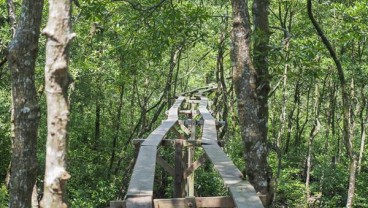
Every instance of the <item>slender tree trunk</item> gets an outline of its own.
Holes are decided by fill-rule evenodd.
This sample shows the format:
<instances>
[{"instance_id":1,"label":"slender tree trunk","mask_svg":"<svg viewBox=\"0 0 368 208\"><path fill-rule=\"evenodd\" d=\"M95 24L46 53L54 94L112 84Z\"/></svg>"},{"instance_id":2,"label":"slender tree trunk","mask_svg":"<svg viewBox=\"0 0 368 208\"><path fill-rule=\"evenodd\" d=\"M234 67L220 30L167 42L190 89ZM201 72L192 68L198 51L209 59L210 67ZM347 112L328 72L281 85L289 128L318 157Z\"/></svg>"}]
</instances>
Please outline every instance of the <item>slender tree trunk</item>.
<instances>
[{"instance_id":1,"label":"slender tree trunk","mask_svg":"<svg viewBox=\"0 0 368 208\"><path fill-rule=\"evenodd\" d=\"M349 184L347 200L346 207L353 207L353 203L355 190L356 177L357 167L358 157L357 159L356 155L353 155L353 156L350 161L349 174Z\"/></svg>"},{"instance_id":2,"label":"slender tree trunk","mask_svg":"<svg viewBox=\"0 0 368 208\"><path fill-rule=\"evenodd\" d=\"M302 136L304 132L306 126L309 120L310 114L309 106L310 104L310 92L312 88L311 86L308 86L307 98L306 107L306 114L304 122L300 126L299 119L297 121L297 128L296 137L294 143L296 149L299 149L302 142ZM298 106L298 119L299 117L300 109L301 107L301 103L299 99Z\"/></svg>"},{"instance_id":3,"label":"slender tree trunk","mask_svg":"<svg viewBox=\"0 0 368 208\"><path fill-rule=\"evenodd\" d=\"M11 27L12 35L13 39L15 34L16 33L16 29L17 25L16 18L15 10L13 0L7 0L7 5L8 15Z\"/></svg>"},{"instance_id":4,"label":"slender tree trunk","mask_svg":"<svg viewBox=\"0 0 368 208\"><path fill-rule=\"evenodd\" d=\"M228 104L228 100L227 89L224 72L224 60L226 45L226 41L227 24L227 20L222 20L225 22L224 27L221 31L218 43L217 59L216 64L216 79L218 88L217 91L217 95L214 100L214 104L216 107L216 114L218 114L218 119L222 120L227 121L228 113L229 113ZM228 126L225 124L221 129L219 136L220 139L223 139L227 131Z\"/></svg>"},{"instance_id":5,"label":"slender tree trunk","mask_svg":"<svg viewBox=\"0 0 368 208\"><path fill-rule=\"evenodd\" d=\"M357 158L353 150L352 137L352 131L350 123L350 115L351 111L350 100L349 95L347 91L346 81L343 69L340 61L337 56L337 55L328 39L327 39L319 25L315 19L312 12L312 4L311 0L307 0L307 9L308 15L311 21L323 43L329 52L332 59L333 59L336 66L338 77L340 82L342 98L343 120L343 139L347 154L350 161L350 175L349 180L348 199L346 205L348 208L352 207L354 195L355 187L355 179L356 179L354 170L356 171L357 162Z\"/></svg>"},{"instance_id":6,"label":"slender tree trunk","mask_svg":"<svg viewBox=\"0 0 368 208\"><path fill-rule=\"evenodd\" d=\"M368 120L368 106L367 99L364 94L364 87L362 87L361 92L362 102L362 106L361 111L359 115L360 119L361 138L361 139L359 155L357 166L358 171L357 169L358 175L361 171L361 166L364 150L366 135L366 127ZM363 116L364 112L364 108L366 111L365 117Z\"/></svg>"},{"instance_id":7,"label":"slender tree trunk","mask_svg":"<svg viewBox=\"0 0 368 208\"><path fill-rule=\"evenodd\" d=\"M232 0L233 18L233 27L231 36L232 42L232 50L231 57L233 65L233 81L238 104L238 112L242 135L245 146L246 172L250 182L255 188L257 192L266 195L261 199L265 206L271 204L273 195L271 184L272 173L267 161L268 152L269 152L267 145L268 101L269 86L268 79L268 71L267 56L268 50L267 46L269 37L267 12L268 0L255 0L253 6L253 18L255 27L256 39L254 49L254 61L251 57L250 35L251 36L250 22L248 10L248 1L240 0Z\"/></svg>"},{"instance_id":8,"label":"slender tree trunk","mask_svg":"<svg viewBox=\"0 0 368 208\"><path fill-rule=\"evenodd\" d=\"M9 207L31 207L33 188L35 184L37 175L37 136L40 114L36 90L34 82L35 66L38 50L38 42L39 38L43 4L43 0L23 0L22 5L22 9L18 24L13 39L9 45L7 58L12 76L11 75L12 85L12 100L13 110L12 110L14 125L14 136L12 142L12 151L11 166L9 186L9 195L10 193ZM9 13L13 29L15 26L14 11L12 11L11 1L8 1Z\"/></svg>"},{"instance_id":9,"label":"slender tree trunk","mask_svg":"<svg viewBox=\"0 0 368 208\"><path fill-rule=\"evenodd\" d=\"M117 111L116 122L114 134L112 141L112 146L109 169L108 173L108 177L109 179L112 171L112 169L113 165L115 160L116 148L118 141L119 136L121 127L121 118L123 106L123 97L125 90L125 89L124 85L121 85L120 92L119 101Z\"/></svg>"},{"instance_id":10,"label":"slender tree trunk","mask_svg":"<svg viewBox=\"0 0 368 208\"><path fill-rule=\"evenodd\" d=\"M44 195L41 203L41 207L48 207L52 208L59 207L67 207L66 202L65 191L66 181L71 177L66 169L67 140L69 117L69 105L67 93L68 87L72 80L68 72L69 56L68 49L71 41L75 34L71 32L71 24L70 20L71 4L71 0L49 0L49 16L46 28L42 32L47 36L46 54L45 79L45 86L47 105L47 127L48 131L46 149L46 160L44 184Z\"/></svg>"},{"instance_id":11,"label":"slender tree trunk","mask_svg":"<svg viewBox=\"0 0 368 208\"><path fill-rule=\"evenodd\" d=\"M172 100L173 96L172 91L171 93L172 87L174 74L174 70L179 60L179 58L181 55L182 46L174 46L172 49L170 57L170 63L169 72L167 76L166 86L165 87L164 92L166 92L167 106L168 110L170 108L172 104Z\"/></svg>"},{"instance_id":12,"label":"slender tree trunk","mask_svg":"<svg viewBox=\"0 0 368 208\"><path fill-rule=\"evenodd\" d=\"M14 38L16 29L16 18L14 6L14 2L11 0L7 0L7 8L9 21L12 28L12 38ZM14 114L14 105L12 101L10 110L11 112L11 143L13 146L14 137L15 139ZM5 181L7 186L9 186L10 178L11 164L11 160L10 162L7 171ZM6 56L2 62L2 64L5 64L7 60L7 58ZM11 91L11 97L13 97L13 93ZM5 51L4 54L6 54Z\"/></svg>"},{"instance_id":13,"label":"slender tree trunk","mask_svg":"<svg viewBox=\"0 0 368 208\"><path fill-rule=\"evenodd\" d=\"M100 129L101 121L100 123L101 113L101 105L99 100L98 99L100 98L96 98L95 109L95 128L94 135L93 148L96 149L97 149L99 143L100 137Z\"/></svg>"},{"instance_id":14,"label":"slender tree trunk","mask_svg":"<svg viewBox=\"0 0 368 208\"><path fill-rule=\"evenodd\" d=\"M314 108L314 120L313 125L311 131L309 135L308 144L307 158L306 165L306 184L305 182L306 190L306 197L307 203L309 203L310 195L310 185L309 187L310 181L310 175L312 163L312 159L313 143L314 139L318 133L320 129L320 124L318 119L319 115L319 105L320 99L318 84L316 84L315 87L315 94L314 99L315 97ZM321 98L323 95L322 93Z\"/></svg>"},{"instance_id":15,"label":"slender tree trunk","mask_svg":"<svg viewBox=\"0 0 368 208\"><path fill-rule=\"evenodd\" d=\"M290 142L293 129L293 125L294 113L297 106L297 96L300 96L296 94L300 92L299 91L298 88L300 87L299 80L298 80L296 84L294 98L293 106L291 111L288 116L288 128L286 137L286 141L284 150L284 154L287 154L289 151Z\"/></svg>"}]
</instances>

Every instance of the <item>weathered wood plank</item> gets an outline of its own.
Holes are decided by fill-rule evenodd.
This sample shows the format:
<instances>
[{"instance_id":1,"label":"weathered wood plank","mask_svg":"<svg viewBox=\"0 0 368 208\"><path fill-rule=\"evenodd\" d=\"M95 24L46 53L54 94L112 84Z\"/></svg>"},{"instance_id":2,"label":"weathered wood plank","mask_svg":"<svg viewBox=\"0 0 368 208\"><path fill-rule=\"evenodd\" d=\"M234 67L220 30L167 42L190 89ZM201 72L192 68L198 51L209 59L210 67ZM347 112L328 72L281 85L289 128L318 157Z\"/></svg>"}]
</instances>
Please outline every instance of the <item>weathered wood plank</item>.
<instances>
[{"instance_id":1,"label":"weathered wood plank","mask_svg":"<svg viewBox=\"0 0 368 208\"><path fill-rule=\"evenodd\" d=\"M132 197L127 197L126 202L126 207L129 208L152 208L153 206L153 200L152 195L147 196L141 195L142 196Z\"/></svg>"},{"instance_id":2,"label":"weathered wood plank","mask_svg":"<svg viewBox=\"0 0 368 208\"><path fill-rule=\"evenodd\" d=\"M201 97L201 100L199 104L199 110L204 120L202 138L203 148L208 157L214 165L214 167L223 179L224 183L229 189L233 197L235 203L237 207L248 207L253 208L263 207L260 199L257 195L253 187L247 181L243 181L243 175L239 170L218 145L216 139L217 141L216 121L212 116L207 109L207 98Z\"/></svg>"},{"instance_id":3,"label":"weathered wood plank","mask_svg":"<svg viewBox=\"0 0 368 208\"><path fill-rule=\"evenodd\" d=\"M165 120L167 121L163 121L162 124L151 133L142 144L142 146L157 146L159 145L161 141L168 132L175 124L178 121L174 120Z\"/></svg>"},{"instance_id":4,"label":"weathered wood plank","mask_svg":"<svg viewBox=\"0 0 368 208\"><path fill-rule=\"evenodd\" d=\"M202 144L206 145L207 144L213 145L217 145L217 137L216 124L215 120L204 120L202 136Z\"/></svg>"},{"instance_id":5,"label":"weathered wood plank","mask_svg":"<svg viewBox=\"0 0 368 208\"><path fill-rule=\"evenodd\" d=\"M211 87L209 87L206 89L201 90L197 93L200 95L204 94L205 93L209 93L210 94L215 90L218 88L215 86Z\"/></svg>"},{"instance_id":6,"label":"weathered wood plank","mask_svg":"<svg viewBox=\"0 0 368 208\"><path fill-rule=\"evenodd\" d=\"M158 146L163 138L173 126L177 123L178 117L178 113L179 109L185 98L183 97L179 97L167 113L169 115L168 116L167 120L163 121L159 127L157 128L147 137L145 142L143 142L142 146Z\"/></svg>"},{"instance_id":7,"label":"weathered wood plank","mask_svg":"<svg viewBox=\"0 0 368 208\"><path fill-rule=\"evenodd\" d=\"M208 110L207 107L208 103L208 99L204 97L201 97L201 100L200 100L198 109L204 120L215 120L214 118Z\"/></svg>"},{"instance_id":8,"label":"weathered wood plank","mask_svg":"<svg viewBox=\"0 0 368 208\"><path fill-rule=\"evenodd\" d=\"M184 92L183 92L179 95L186 95L201 94L209 91L213 91L213 90L218 88L215 86L210 86L212 85L208 86L207 86L194 89L190 91Z\"/></svg>"},{"instance_id":9,"label":"weathered wood plank","mask_svg":"<svg viewBox=\"0 0 368 208\"><path fill-rule=\"evenodd\" d=\"M218 197L206 197L184 198L162 199L154 199L154 207L157 208L181 208L198 207L219 208L232 207L236 207L232 198L227 196L220 196Z\"/></svg>"},{"instance_id":10,"label":"weathered wood plank","mask_svg":"<svg viewBox=\"0 0 368 208\"><path fill-rule=\"evenodd\" d=\"M223 180L225 185L227 186L241 182L243 177L242 173L240 172L234 164L227 156L220 147L216 144L217 145L203 145L203 148L211 162L213 163L214 167L218 173L219 173Z\"/></svg>"},{"instance_id":11,"label":"weathered wood plank","mask_svg":"<svg viewBox=\"0 0 368 208\"><path fill-rule=\"evenodd\" d=\"M168 111L168 119L166 120L178 120L178 112L180 107L182 103L185 99L185 97L181 96L178 98L177 98L175 102L172 106Z\"/></svg>"},{"instance_id":12,"label":"weathered wood plank","mask_svg":"<svg viewBox=\"0 0 368 208\"><path fill-rule=\"evenodd\" d=\"M183 146L186 147L188 146L199 147L202 145L202 140L180 140L183 142ZM176 139L162 139L160 145L165 146L173 146L173 144L175 144ZM139 145L146 141L146 139L133 139L133 141L132 141L134 145ZM218 139L217 143L219 146L223 146L224 145L224 141L219 141Z\"/></svg>"},{"instance_id":13,"label":"weathered wood plank","mask_svg":"<svg viewBox=\"0 0 368 208\"><path fill-rule=\"evenodd\" d=\"M155 168L157 151L157 146L141 146L140 149L130 182L127 193L127 196L148 195L153 196L153 188Z\"/></svg>"},{"instance_id":14,"label":"weathered wood plank","mask_svg":"<svg viewBox=\"0 0 368 208\"><path fill-rule=\"evenodd\" d=\"M263 208L263 206L261 201L259 197L256 193L253 186L247 181L243 181L239 183L234 185L230 185L229 188L231 194L237 207L262 208Z\"/></svg>"}]
</instances>

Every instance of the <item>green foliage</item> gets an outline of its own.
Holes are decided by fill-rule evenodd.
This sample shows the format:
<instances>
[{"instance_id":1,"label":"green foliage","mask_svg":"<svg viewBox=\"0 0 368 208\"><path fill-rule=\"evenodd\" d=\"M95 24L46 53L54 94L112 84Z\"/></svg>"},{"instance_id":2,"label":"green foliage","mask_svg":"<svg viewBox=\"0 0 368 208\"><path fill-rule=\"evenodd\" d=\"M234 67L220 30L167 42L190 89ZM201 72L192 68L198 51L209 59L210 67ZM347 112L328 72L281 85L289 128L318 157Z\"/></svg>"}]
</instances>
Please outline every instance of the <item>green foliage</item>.
<instances>
[{"instance_id":1,"label":"green foliage","mask_svg":"<svg viewBox=\"0 0 368 208\"><path fill-rule=\"evenodd\" d=\"M292 168L283 168L279 180L279 187L278 191L279 197L277 203L280 207L284 206L289 207L301 207L306 202L304 189L305 183L302 182L299 177L300 171L299 169L294 168L290 167Z\"/></svg>"},{"instance_id":2,"label":"green foliage","mask_svg":"<svg viewBox=\"0 0 368 208\"><path fill-rule=\"evenodd\" d=\"M0 155L2 155L0 159L0 177L1 181L4 181L8 168L10 160L11 143L10 138L10 102L9 104L10 95L8 92L0 91L0 144Z\"/></svg>"},{"instance_id":3,"label":"green foliage","mask_svg":"<svg viewBox=\"0 0 368 208\"><path fill-rule=\"evenodd\" d=\"M367 184L366 185L366 180L368 177L368 170L367 161L366 159L362 166L363 167L361 171L358 175L357 178L356 197L354 203L355 206L358 207L363 207L367 205L368 203L368 198L366 197L368 193Z\"/></svg>"},{"instance_id":4,"label":"green foliage","mask_svg":"<svg viewBox=\"0 0 368 208\"><path fill-rule=\"evenodd\" d=\"M227 189L223 184L222 178L215 171L212 164L208 163L201 168L199 169L195 172L195 192L197 196L205 197L208 196L224 196L229 195Z\"/></svg>"},{"instance_id":5,"label":"green foliage","mask_svg":"<svg viewBox=\"0 0 368 208\"><path fill-rule=\"evenodd\" d=\"M1 183L0 182L1 187L0 185L0 207L7 207L8 205L8 192L6 187L5 184Z\"/></svg>"}]
</instances>

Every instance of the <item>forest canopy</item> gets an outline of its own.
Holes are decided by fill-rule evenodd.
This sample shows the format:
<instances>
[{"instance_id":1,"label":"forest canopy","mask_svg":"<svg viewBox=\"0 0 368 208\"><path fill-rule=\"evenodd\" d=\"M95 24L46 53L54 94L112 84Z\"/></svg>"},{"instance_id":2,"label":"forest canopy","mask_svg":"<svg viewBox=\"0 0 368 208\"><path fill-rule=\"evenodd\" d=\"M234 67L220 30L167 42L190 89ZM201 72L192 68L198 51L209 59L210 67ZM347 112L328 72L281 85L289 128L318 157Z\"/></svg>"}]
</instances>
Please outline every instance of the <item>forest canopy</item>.
<instances>
[{"instance_id":1,"label":"forest canopy","mask_svg":"<svg viewBox=\"0 0 368 208\"><path fill-rule=\"evenodd\" d=\"M267 151L266 169L270 178L269 184L273 191L272 207L343 207L352 202L352 207L368 207L368 163L365 141L368 121L368 56L367 43L368 0L256 0L252 1L154 0L73 0L70 13L71 32L76 35L67 45L69 57L68 68L70 82L65 94L69 104L67 156L66 165L70 178L65 186L67 195L66 200L70 207L107 207L112 200L123 199L126 193L137 153L132 140L145 138L167 117L165 113L174 102L176 95L199 87L211 85L218 87L210 96L211 112L218 121L225 121L226 125L218 129L218 137L223 143L223 149L249 180L249 158L245 156L246 143L243 128L249 118L243 116L239 110L239 101L242 96L234 77L234 34L237 23L234 19L234 6L236 2L244 2L248 5L244 13L249 17L249 56L257 73L257 99L264 101L263 107L268 109L264 119L265 139L262 143ZM11 196L8 187L13 138L12 117L12 87L14 83L8 49L14 37L16 25L21 23L22 0L2 0L0 6L0 207L8 207ZM37 42L38 55L35 60L34 91L39 107L39 116L36 153L38 166L36 183L38 199L42 199L45 173L47 129L47 115L45 69L47 41L51 36L44 33ZM221 179L210 163L205 163L195 174L195 196L225 196L229 194ZM156 170L155 198L169 198L173 196L172 184L173 180L161 167ZM257 3L269 4L265 13L268 31L264 34L255 7ZM50 1L45 1L42 11L33 11L40 16L40 31L47 27ZM173 153L165 149L163 153L169 155ZM330 43L329 50L324 38ZM10 12L10 1L14 10ZM318 32L318 25L324 37ZM354 178L354 188L350 184Z\"/></svg>"}]
</instances>

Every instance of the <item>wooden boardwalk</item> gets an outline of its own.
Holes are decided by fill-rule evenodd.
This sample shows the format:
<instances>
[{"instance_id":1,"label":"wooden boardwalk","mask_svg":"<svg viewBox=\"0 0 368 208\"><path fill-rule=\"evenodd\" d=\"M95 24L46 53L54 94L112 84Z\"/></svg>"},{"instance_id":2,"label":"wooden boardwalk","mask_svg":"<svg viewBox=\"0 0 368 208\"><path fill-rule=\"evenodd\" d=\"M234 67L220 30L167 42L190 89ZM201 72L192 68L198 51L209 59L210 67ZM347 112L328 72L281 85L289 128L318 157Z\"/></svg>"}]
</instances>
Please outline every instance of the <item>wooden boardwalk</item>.
<instances>
[{"instance_id":1,"label":"wooden boardwalk","mask_svg":"<svg viewBox=\"0 0 368 208\"><path fill-rule=\"evenodd\" d=\"M110 207L115 208L121 207L134 208L175 208L198 207L224 207L253 208L263 207L260 199L251 185L244 178L241 172L227 156L218 144L217 135L217 122L208 109L208 100L203 94L207 92L211 92L214 88L201 88L184 94L178 97L173 105L168 112L168 118L144 140L136 141L141 143L140 149L126 195L126 200L122 201L114 201L110 202ZM215 169L222 178L225 186L229 189L231 196L199 197L194 197L194 176L195 170L201 166L207 158L213 163ZM168 173L174 177L174 198L170 199L153 199L154 176L156 163L163 167ZM174 146L175 152L175 163L173 167L160 157L158 153L158 146L164 144ZM202 155L197 161L193 161L195 148L203 148L205 155ZM179 112L191 117L186 120L179 120ZM177 136L177 139L165 139L170 132ZM190 105L190 109L181 109L184 102ZM201 115L200 123L194 119L194 115ZM201 131L196 133L198 123L202 125ZM179 134L178 128L182 132L186 132L190 135Z\"/></svg>"}]
</instances>

